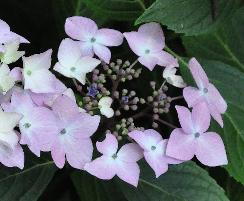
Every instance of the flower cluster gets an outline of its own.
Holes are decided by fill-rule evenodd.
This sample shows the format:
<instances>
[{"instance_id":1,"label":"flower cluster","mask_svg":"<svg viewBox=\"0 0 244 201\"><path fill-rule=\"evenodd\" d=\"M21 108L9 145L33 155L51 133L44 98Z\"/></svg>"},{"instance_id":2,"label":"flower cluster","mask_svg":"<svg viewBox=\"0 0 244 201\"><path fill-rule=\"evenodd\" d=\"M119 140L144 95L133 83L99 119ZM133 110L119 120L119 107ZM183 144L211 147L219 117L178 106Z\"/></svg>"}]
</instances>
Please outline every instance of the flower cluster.
<instances>
[{"instance_id":1,"label":"flower cluster","mask_svg":"<svg viewBox=\"0 0 244 201\"><path fill-rule=\"evenodd\" d=\"M26 57L24 51L19 51L20 43L30 43L25 38L11 31L8 25L4 21L0 20L0 135L0 162L6 166L24 168L24 154L22 146L27 145L31 152L40 158L41 152L50 152L54 162L59 168L63 168L66 160L72 167L86 171L101 179L110 180L116 175L125 182L137 186L140 173L138 162L143 157L155 173L157 177L166 172L169 164L178 164L190 160L195 156L203 164L209 166L218 166L227 164L227 158L223 141L217 133L207 131L212 117L223 127L223 121L221 116L227 110L227 104L213 84L210 83L206 74L195 58L190 59L189 68L196 83L197 88L186 85L181 76L176 73L179 66L176 58L164 50L165 40L163 32L159 24L153 22L142 25L137 31L122 33L116 30L105 28L99 29L94 21L88 18L75 16L67 19L65 25L65 31L70 38L63 39L60 44L57 57L58 61L52 69L65 77L70 78L72 82L66 85L55 76L50 69L52 50ZM163 83L159 88L154 80L150 82L152 93L143 97L138 94L135 88L129 89L126 82L139 78L143 71L149 72L153 70L156 65L163 67L162 76ZM111 63L111 52L108 47L121 46L125 37L129 46L138 58L133 63L119 59ZM165 113L169 113L172 108L172 101L184 98L189 108L175 105L181 128L175 126L161 119ZM160 123L173 128L169 139L163 139L164 134L157 131ZM183 97L170 97L167 92L171 86L183 88ZM104 139L96 142L96 149L102 156L93 159L94 150L92 136L96 135L95 139ZM8 66L21 58L24 66L11 68ZM138 125L138 118L149 118L148 125ZM144 69L137 66L147 67Z\"/></svg>"}]
</instances>

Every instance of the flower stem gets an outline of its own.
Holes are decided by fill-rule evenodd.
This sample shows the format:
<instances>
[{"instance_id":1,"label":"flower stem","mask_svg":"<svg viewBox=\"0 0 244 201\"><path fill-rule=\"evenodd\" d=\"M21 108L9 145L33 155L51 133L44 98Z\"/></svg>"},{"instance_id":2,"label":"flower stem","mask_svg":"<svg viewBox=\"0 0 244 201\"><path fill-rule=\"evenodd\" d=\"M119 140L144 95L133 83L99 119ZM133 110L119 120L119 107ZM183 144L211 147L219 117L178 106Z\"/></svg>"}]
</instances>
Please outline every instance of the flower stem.
<instances>
[{"instance_id":1,"label":"flower stem","mask_svg":"<svg viewBox=\"0 0 244 201\"><path fill-rule=\"evenodd\" d=\"M160 87L159 90L163 90L162 89L166 82L166 80L164 80L164 81Z\"/></svg>"},{"instance_id":2,"label":"flower stem","mask_svg":"<svg viewBox=\"0 0 244 201\"><path fill-rule=\"evenodd\" d=\"M173 129L178 128L176 126L166 121L161 119L159 119L155 120Z\"/></svg>"},{"instance_id":3,"label":"flower stem","mask_svg":"<svg viewBox=\"0 0 244 201\"><path fill-rule=\"evenodd\" d=\"M178 96L177 97L173 97L172 96L171 101L182 99L185 97L181 96Z\"/></svg>"},{"instance_id":4,"label":"flower stem","mask_svg":"<svg viewBox=\"0 0 244 201\"><path fill-rule=\"evenodd\" d=\"M138 62L138 59L136 59L130 66L128 69L132 69Z\"/></svg>"}]
</instances>

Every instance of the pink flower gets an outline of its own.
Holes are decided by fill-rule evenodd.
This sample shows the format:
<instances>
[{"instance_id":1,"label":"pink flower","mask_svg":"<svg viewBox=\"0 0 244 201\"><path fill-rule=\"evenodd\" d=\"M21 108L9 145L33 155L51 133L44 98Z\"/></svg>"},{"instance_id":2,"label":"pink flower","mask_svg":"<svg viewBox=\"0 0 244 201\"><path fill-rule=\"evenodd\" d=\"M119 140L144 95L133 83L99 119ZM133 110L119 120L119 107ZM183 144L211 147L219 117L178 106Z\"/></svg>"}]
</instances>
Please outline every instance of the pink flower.
<instances>
[{"instance_id":1,"label":"pink flower","mask_svg":"<svg viewBox=\"0 0 244 201\"><path fill-rule=\"evenodd\" d=\"M10 32L10 28L8 24L4 21L0 19L0 44L3 44L8 43L15 40L19 40L20 43L29 43L29 41L21 36L11 31ZM3 47L2 45L0 48L0 53L1 51L1 47Z\"/></svg>"},{"instance_id":2,"label":"pink flower","mask_svg":"<svg viewBox=\"0 0 244 201\"><path fill-rule=\"evenodd\" d=\"M51 49L41 54L36 54L29 57L23 57L23 64L24 66L22 74L23 74L24 86L25 89L30 89L32 92L37 93L59 93L63 92L66 88L63 83L56 78L49 70L49 69L51 65L51 57L52 51Z\"/></svg>"},{"instance_id":3,"label":"pink flower","mask_svg":"<svg viewBox=\"0 0 244 201\"><path fill-rule=\"evenodd\" d=\"M164 140L160 134L154 130L152 129L148 129L143 132L141 131L133 131L128 134L128 135L133 139L141 146L144 151L144 155L145 159L154 171L156 175L157 178L168 170L168 164L177 164L183 162L167 156L166 157L165 151L166 153L166 148L168 140Z\"/></svg>"},{"instance_id":4,"label":"pink flower","mask_svg":"<svg viewBox=\"0 0 244 201\"><path fill-rule=\"evenodd\" d=\"M101 62L100 60L93 58L89 56L83 56L78 43L77 41L74 41L68 38L65 38L61 43L59 48L58 55L59 62L54 66L54 70L58 72L67 77L76 79L84 85L86 82L86 74L94 70Z\"/></svg>"},{"instance_id":5,"label":"pink flower","mask_svg":"<svg viewBox=\"0 0 244 201\"><path fill-rule=\"evenodd\" d=\"M67 18L65 25L65 30L68 36L72 38L80 41L80 45L81 49L84 54L84 56L89 56L93 57L94 53L102 60L106 62L107 63L109 63L111 58L111 53L109 49L106 47L114 46L118 46L122 44L123 40L123 34L118 31L111 29L104 28L100 29L98 29L97 24L92 20L88 18L78 16L74 16L74 17Z\"/></svg>"},{"instance_id":6,"label":"pink flower","mask_svg":"<svg viewBox=\"0 0 244 201\"><path fill-rule=\"evenodd\" d=\"M92 158L93 148L92 142L90 138L95 132L99 125L100 120L100 116L92 116L86 113L81 113L78 107L74 101L65 95L60 95L54 102L52 108L57 118L58 130L56 134L56 138L51 149L51 154L54 161L56 165L61 168L65 165L65 157L69 164L73 167L79 169L83 169L86 162L90 162Z\"/></svg>"},{"instance_id":7,"label":"pink flower","mask_svg":"<svg viewBox=\"0 0 244 201\"><path fill-rule=\"evenodd\" d=\"M189 107L194 107L198 104L202 102L206 103L208 107L207 109L210 113L213 118L219 123L222 128L223 126L223 121L221 115L222 114L227 110L227 104L219 92L214 85L210 83L206 74L199 63L198 62L195 58L192 58L189 63L189 67L198 88L192 87L188 87L184 88L183 93L183 95Z\"/></svg>"},{"instance_id":8,"label":"pink flower","mask_svg":"<svg viewBox=\"0 0 244 201\"><path fill-rule=\"evenodd\" d=\"M207 107L205 103L201 103L193 108L192 113L185 107L180 106L176 106L177 111L180 123L182 128L178 128L173 131L169 139L166 151L166 155L182 160L191 160L195 154L199 161L205 165L210 166L216 166L225 165L228 163L224 145L222 139L217 133L213 132L206 132L210 125L210 115Z\"/></svg>"},{"instance_id":9,"label":"pink flower","mask_svg":"<svg viewBox=\"0 0 244 201\"><path fill-rule=\"evenodd\" d=\"M165 40L163 32L160 25L157 23L152 22L143 25L139 27L138 31L136 33L135 31L131 32L124 33L125 38L126 38L129 45L133 52L138 56L139 56L138 60L139 62L150 70L153 70L156 65L158 65L171 68L172 67L178 67L178 61L173 56L166 52L162 50L165 46Z\"/></svg>"},{"instance_id":10,"label":"pink flower","mask_svg":"<svg viewBox=\"0 0 244 201\"><path fill-rule=\"evenodd\" d=\"M18 167L23 170L24 164L24 153L21 147L18 142L19 138L15 131L14 132L14 127L16 127L19 121L22 117L20 114L14 113L3 112L1 107L0 110L0 162L4 165L8 167Z\"/></svg>"},{"instance_id":11,"label":"pink flower","mask_svg":"<svg viewBox=\"0 0 244 201\"><path fill-rule=\"evenodd\" d=\"M137 187L139 178L140 170L138 165L136 162L142 158L142 151L139 146L133 143L125 144L127 145L122 146L118 152L118 142L115 136L111 134L107 134L105 140L101 142L96 142L96 146L99 152L103 154L102 156L89 163L86 164L84 169L91 174L101 179L107 180L111 179L116 175L121 179L126 182Z\"/></svg>"},{"instance_id":12,"label":"pink flower","mask_svg":"<svg viewBox=\"0 0 244 201\"><path fill-rule=\"evenodd\" d=\"M19 122L19 128L21 133L20 138L20 144L26 144L29 148L35 155L40 156L40 151L50 151L52 145L56 135L58 129L56 123L56 119L52 111L47 108L43 107L39 107L34 104L30 96L27 91L17 92L16 91L12 93L11 103L6 104L2 104L5 111L10 112L15 112L23 116Z\"/></svg>"}]
</instances>

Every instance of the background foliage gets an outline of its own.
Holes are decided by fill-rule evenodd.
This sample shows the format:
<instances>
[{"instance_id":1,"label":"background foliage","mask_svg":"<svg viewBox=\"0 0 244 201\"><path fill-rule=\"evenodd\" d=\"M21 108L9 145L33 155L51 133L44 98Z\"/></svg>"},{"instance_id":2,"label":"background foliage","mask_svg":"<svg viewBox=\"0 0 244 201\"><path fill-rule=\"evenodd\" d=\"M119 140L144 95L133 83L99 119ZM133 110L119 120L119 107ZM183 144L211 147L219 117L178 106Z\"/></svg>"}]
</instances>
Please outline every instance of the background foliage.
<instances>
[{"instance_id":1,"label":"background foliage","mask_svg":"<svg viewBox=\"0 0 244 201\"><path fill-rule=\"evenodd\" d=\"M221 134L226 146L229 162L225 168L213 168L205 169L195 162L191 162L171 167L169 171L158 179L154 179L152 171L142 163L142 175L137 190L116 179L112 181L101 181L83 172L74 170L67 166L64 170L60 171L53 165L49 155L43 155L41 159L34 159L27 155L26 167L23 171L8 168L0 167L0 201L7 201L108 201L183 201L244 201L244 139L244 15L243 1L239 0L126 0L10 0L0 2L0 17L11 25L12 29L29 39L32 44L25 47L27 54L41 52L51 47L56 51L61 39L65 36L63 26L66 17L74 15L80 15L92 18L101 26L112 27L122 32L137 28L133 26L146 22L155 21L162 24L166 35L167 50L173 54L179 59L182 74L187 82L192 82L187 69L187 62L189 57L194 56L199 59L211 80L221 92L228 103L228 110L224 117L225 126L222 130L215 122L210 128ZM123 58L126 52L123 46L115 55ZM29 154L26 149L25 153Z\"/></svg>"}]
</instances>

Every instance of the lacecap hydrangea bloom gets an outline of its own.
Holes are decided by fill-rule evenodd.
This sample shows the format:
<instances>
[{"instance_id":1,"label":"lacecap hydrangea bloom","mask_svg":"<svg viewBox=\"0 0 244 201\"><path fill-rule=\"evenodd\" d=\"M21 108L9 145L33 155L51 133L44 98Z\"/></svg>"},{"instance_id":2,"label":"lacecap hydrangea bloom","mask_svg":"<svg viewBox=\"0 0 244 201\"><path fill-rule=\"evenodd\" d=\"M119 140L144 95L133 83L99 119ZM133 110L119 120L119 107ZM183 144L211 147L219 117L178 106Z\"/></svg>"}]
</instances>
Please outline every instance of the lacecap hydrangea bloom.
<instances>
[{"instance_id":1,"label":"lacecap hydrangea bloom","mask_svg":"<svg viewBox=\"0 0 244 201\"><path fill-rule=\"evenodd\" d=\"M41 157L42 152L49 152L54 164L59 168L69 165L74 168L85 171L103 180L108 180L118 177L122 180L136 187L140 177L140 169L139 162L143 157L158 178L167 171L169 166L179 164L189 160L196 156L201 163L208 166L215 166L226 165L228 161L223 141L217 133L208 130L212 116L223 128L224 124L221 116L227 109L227 104L215 86L209 80L203 69L196 59L192 58L189 63L189 68L196 83L197 87L187 86L182 77L177 71L179 65L177 59L166 51L165 38L162 28L158 23L152 22L141 25L137 31L122 33L116 30L105 28L99 28L93 20L78 15L67 19L65 23L65 31L70 38L63 39L59 46L56 64L52 67L52 48L42 53L25 56L25 52L19 50L22 43L30 43L27 39L11 31L7 23L0 20L0 113L0 162L7 167L15 167L24 168L24 153L22 147L27 146L37 157ZM111 62L111 51L108 47L121 46L125 37L132 51L136 54L136 60L132 62L118 58ZM149 83L140 77L143 73L149 73L159 66L162 76L160 81L151 80ZM178 119L173 119L175 124L179 120L180 128L165 120L175 108L178 114ZM171 97L168 89L176 86L184 94L179 96ZM150 90L138 91L137 83L144 85L148 85ZM174 100L179 100L188 107L178 105L173 108ZM12 64L21 58L23 62L23 67ZM169 127L170 133L166 131L162 125ZM145 124L141 125L140 118L144 118ZM100 153L97 158L97 151Z\"/></svg>"}]
</instances>

